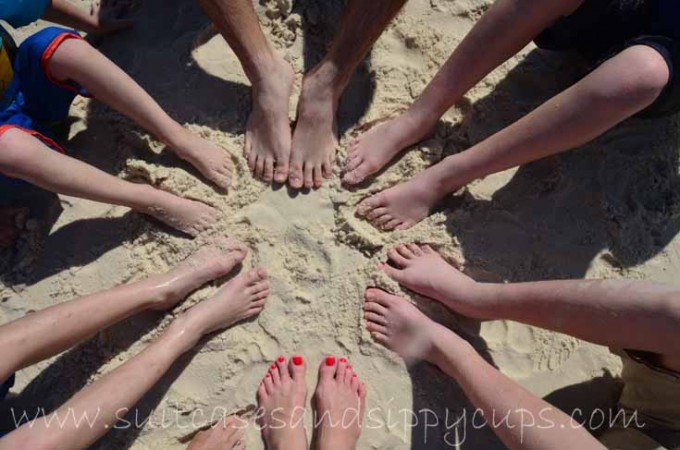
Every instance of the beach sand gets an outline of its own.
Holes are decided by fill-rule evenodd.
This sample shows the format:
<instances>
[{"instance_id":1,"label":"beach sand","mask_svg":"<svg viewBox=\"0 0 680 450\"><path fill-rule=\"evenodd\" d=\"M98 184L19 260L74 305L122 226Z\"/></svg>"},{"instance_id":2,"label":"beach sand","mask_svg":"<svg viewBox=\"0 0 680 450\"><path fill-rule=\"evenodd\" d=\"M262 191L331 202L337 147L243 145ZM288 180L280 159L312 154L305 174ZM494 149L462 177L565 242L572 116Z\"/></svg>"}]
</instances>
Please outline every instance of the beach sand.
<instances>
[{"instance_id":1,"label":"beach sand","mask_svg":"<svg viewBox=\"0 0 680 450\"><path fill-rule=\"evenodd\" d=\"M447 155L465 149L507 125L577 79L585 68L582 62L529 47L485 79L443 117L433 137L414 148L373 181L351 191L342 187L337 176L316 192L294 193L253 180L241 155L249 106L249 85L234 55L193 1L144 0L137 28L99 42L99 48L129 73L178 120L227 149L237 162L238 188L221 196L151 137L108 108L80 97L74 102L64 138L75 155L106 170L212 204L224 214L220 224L192 241L124 209L66 197L44 218L30 220L14 254L3 254L4 273L0 293L0 322L5 322L57 303L166 270L198 248L226 235L241 239L252 249L244 266L264 265L272 278L272 294L261 316L216 336L182 359L141 404L136 421L149 421L141 428L113 430L96 447L104 449L182 449L197 427L209 423L212 414L254 410L256 388L272 360L281 355L303 354L308 362L310 397L316 382L316 367L326 354L345 355L368 386L368 416L358 449L449 449L457 437L469 449L503 448L489 430L475 430L471 423L456 432L451 426L469 405L455 383L425 363L408 368L398 357L373 342L362 324L362 298L366 286L379 286L401 294L423 307L433 317L465 335L500 370L540 396L564 408L594 408L614 405L621 362L605 348L562 335L506 321L476 324L400 288L375 269L390 247L400 242L427 242L457 261L468 274L480 280L502 282L568 278L632 278L677 283L680 266L680 194L678 172L679 120L628 121L580 150L476 181L447 201L443 209L407 232L382 233L354 217L355 205L365 197L409 177ZM350 84L340 109L341 142L337 159L340 168L348 139L363 125L406 108L492 1L488 0L412 0L380 38ZM201 289L170 314L144 313L101 333L83 345L18 373L11 406L55 408L84 386L140 351L180 312L214 292L215 285ZM293 120L302 72L319 60L342 10L342 1L264 0L257 8L266 34L297 71L297 82L290 109ZM249 429L248 449L263 449L257 430ZM40 23L18 31L20 38L46 24Z\"/></svg>"}]
</instances>

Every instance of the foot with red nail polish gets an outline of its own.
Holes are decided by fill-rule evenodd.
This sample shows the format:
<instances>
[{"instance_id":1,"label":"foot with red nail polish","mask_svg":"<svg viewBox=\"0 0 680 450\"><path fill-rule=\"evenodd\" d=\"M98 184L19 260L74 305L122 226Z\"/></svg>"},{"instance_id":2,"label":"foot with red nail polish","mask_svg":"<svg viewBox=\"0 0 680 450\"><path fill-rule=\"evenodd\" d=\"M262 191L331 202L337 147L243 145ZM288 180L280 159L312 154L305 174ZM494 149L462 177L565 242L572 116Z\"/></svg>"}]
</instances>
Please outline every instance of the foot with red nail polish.
<instances>
[{"instance_id":1,"label":"foot with red nail polish","mask_svg":"<svg viewBox=\"0 0 680 450\"><path fill-rule=\"evenodd\" d=\"M306 365L304 359L297 354L288 361L282 355L273 363L258 389L258 404L260 409L258 422L262 430L262 434L267 450L307 450L307 441L304 423L307 393L306 382Z\"/></svg>"},{"instance_id":2,"label":"foot with red nail polish","mask_svg":"<svg viewBox=\"0 0 680 450\"><path fill-rule=\"evenodd\" d=\"M315 411L314 421L315 427L312 449L320 450L354 450L361 432L361 427L365 410L366 388L348 363L346 358L337 359L330 355L321 364L319 370L319 379L313 401L313 407Z\"/></svg>"}]
</instances>

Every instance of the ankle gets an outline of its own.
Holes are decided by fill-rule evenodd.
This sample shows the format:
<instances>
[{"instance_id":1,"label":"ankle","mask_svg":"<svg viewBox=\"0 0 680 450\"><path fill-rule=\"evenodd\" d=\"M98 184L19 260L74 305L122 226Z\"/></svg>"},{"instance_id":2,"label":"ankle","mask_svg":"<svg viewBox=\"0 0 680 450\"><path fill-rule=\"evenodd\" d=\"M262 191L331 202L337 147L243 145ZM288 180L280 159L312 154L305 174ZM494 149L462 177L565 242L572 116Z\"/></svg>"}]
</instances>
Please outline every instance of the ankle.
<instances>
[{"instance_id":1,"label":"ankle","mask_svg":"<svg viewBox=\"0 0 680 450\"><path fill-rule=\"evenodd\" d=\"M282 57L274 51L269 51L253 57L247 65L244 65L244 70L254 89L257 89L264 85L270 84L274 80L279 80L283 77L287 77L291 83L294 79L294 72L290 64Z\"/></svg>"},{"instance_id":2,"label":"ankle","mask_svg":"<svg viewBox=\"0 0 680 450\"><path fill-rule=\"evenodd\" d=\"M332 63L326 62L322 62L303 77L302 95L308 94L317 98L327 96L332 97L334 102L338 102L349 80L345 78L337 67Z\"/></svg>"},{"instance_id":3,"label":"ankle","mask_svg":"<svg viewBox=\"0 0 680 450\"><path fill-rule=\"evenodd\" d=\"M185 352L196 346L198 342L203 336L202 330L195 320L192 320L189 313L183 313L183 314L174 319L164 334L162 338L172 342L180 348L181 352Z\"/></svg>"},{"instance_id":4,"label":"ankle","mask_svg":"<svg viewBox=\"0 0 680 450\"><path fill-rule=\"evenodd\" d=\"M400 144L407 146L413 145L421 141L433 133L438 123L439 117L434 118L411 107L405 111L394 120L395 124L398 125L399 134L405 139Z\"/></svg>"}]
</instances>

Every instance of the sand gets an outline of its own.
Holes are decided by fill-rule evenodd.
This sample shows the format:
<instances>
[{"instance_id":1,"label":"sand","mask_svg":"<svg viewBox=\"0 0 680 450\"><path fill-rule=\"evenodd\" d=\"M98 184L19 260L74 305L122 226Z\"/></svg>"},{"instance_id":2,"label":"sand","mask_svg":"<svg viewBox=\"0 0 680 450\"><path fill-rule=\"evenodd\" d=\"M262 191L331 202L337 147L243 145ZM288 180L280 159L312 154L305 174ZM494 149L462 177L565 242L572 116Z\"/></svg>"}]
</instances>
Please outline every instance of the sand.
<instances>
[{"instance_id":1,"label":"sand","mask_svg":"<svg viewBox=\"0 0 680 450\"><path fill-rule=\"evenodd\" d=\"M181 449L196 427L208 423L211 415L253 409L256 389L269 363L279 355L303 354L312 367L308 375L310 392L316 384L316 366L326 354L346 355L368 386L368 418L359 449L448 449L456 434L470 448L503 448L488 430L454 430L448 427L468 404L454 383L427 364L408 368L398 357L372 342L362 323L362 293L367 286L379 286L404 295L443 322L467 336L499 369L535 393L565 408L613 405L621 361L604 348L551 332L508 322L474 323L401 289L374 268L392 244L415 241L430 243L462 265L476 279L501 282L563 278L631 278L675 282L680 266L678 164L678 120L629 121L578 151L479 180L447 201L445 208L409 231L386 234L353 217L356 204L366 196L409 177L448 154L461 151L513 121L578 78L581 63L529 47L486 78L444 116L434 136L397 161L372 182L352 191L342 188L337 177L317 192L291 194L286 188L273 189L251 178L241 154L244 129L249 110L249 85L233 53L192 1L146 0L136 29L101 42L99 48L133 76L178 120L229 150L237 162L238 188L226 196L218 194L154 140L112 110L80 98L71 108L72 121L65 131L68 146L78 157L126 178L150 182L165 189L212 204L224 214L218 225L192 242L123 209L62 196L55 220L32 219L14 255L3 254L0 321L4 322L50 305L171 268L195 249L227 234L242 240L252 249L244 267L263 264L270 273L273 289L267 307L259 317L215 337L182 360L142 402L138 420L150 420L141 428L112 431L97 446L108 449ZM341 141L337 162L343 161L345 144L360 126L407 107L489 4L489 0L411 0L377 43L353 79L340 109ZM8 404L51 409L143 348L181 311L212 294L215 285L197 292L171 314L143 314L105 331L86 344L20 372L13 392L22 394ZM279 51L294 65L298 75L290 112L293 119L302 72L320 59L343 5L341 1L264 0L257 8L265 31ZM249 449L263 449L257 431L252 428L247 437ZM19 31L22 37L45 25L40 23ZM417 426L408 411L418 414Z\"/></svg>"}]
</instances>

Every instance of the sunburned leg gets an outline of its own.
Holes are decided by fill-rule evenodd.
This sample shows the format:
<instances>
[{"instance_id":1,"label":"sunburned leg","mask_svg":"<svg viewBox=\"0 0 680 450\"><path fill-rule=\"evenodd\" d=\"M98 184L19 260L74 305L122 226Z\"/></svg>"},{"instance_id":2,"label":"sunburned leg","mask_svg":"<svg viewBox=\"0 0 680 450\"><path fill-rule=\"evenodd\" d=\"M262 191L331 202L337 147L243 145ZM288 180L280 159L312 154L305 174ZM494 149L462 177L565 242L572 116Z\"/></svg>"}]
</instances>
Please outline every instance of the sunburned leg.
<instances>
[{"instance_id":1,"label":"sunburned leg","mask_svg":"<svg viewBox=\"0 0 680 450\"><path fill-rule=\"evenodd\" d=\"M63 42L57 49L48 64L48 72L59 81L73 80L85 88L96 98L127 116L159 139L171 149L181 158L187 161L207 178L221 188L226 189L231 186L233 165L229 154L223 149L191 133L168 116L163 110L134 80L107 58L83 40L70 39Z\"/></svg>"},{"instance_id":2,"label":"sunburned leg","mask_svg":"<svg viewBox=\"0 0 680 450\"><path fill-rule=\"evenodd\" d=\"M360 436L365 412L365 405L367 389L365 385L354 371L345 357L338 360L334 356L330 356L320 363L318 382L313 400L315 429L311 448L318 450L355 450L357 442Z\"/></svg>"},{"instance_id":3,"label":"sunburned leg","mask_svg":"<svg viewBox=\"0 0 680 450\"><path fill-rule=\"evenodd\" d=\"M289 117L289 100L294 80L294 73L290 64L273 50L263 34L258 22L251 0L198 0L199 4L214 23L238 57L253 87L252 98L253 108L247 124L244 154L254 175L267 181L286 182L288 175L291 141L291 133Z\"/></svg>"},{"instance_id":4,"label":"sunburned leg","mask_svg":"<svg viewBox=\"0 0 680 450\"><path fill-rule=\"evenodd\" d=\"M669 68L662 56L649 46L633 46L607 61L581 81L547 102L517 122L464 152L450 156L412 179L366 199L358 206L357 213L365 218L371 215L373 224L387 230L409 228L426 217L431 209L445 196L459 189L475 179L583 145L652 104L667 85L669 78Z\"/></svg>"},{"instance_id":5,"label":"sunburned leg","mask_svg":"<svg viewBox=\"0 0 680 450\"><path fill-rule=\"evenodd\" d=\"M307 391L306 382L306 366L302 356L296 355L288 363L283 355L273 363L261 383L257 392L259 410L258 415L264 443L267 450L304 450L308 448L304 424L306 408Z\"/></svg>"},{"instance_id":6,"label":"sunburned leg","mask_svg":"<svg viewBox=\"0 0 680 450\"><path fill-rule=\"evenodd\" d=\"M463 95L489 73L518 52L556 20L576 10L584 0L569 0L561 2L526 0L497 0L464 39L420 96L407 111L393 119L377 126L362 135L350 145L343 181L349 184L357 184L379 171L400 152L421 140L431 133L441 116L452 106L461 99Z\"/></svg>"},{"instance_id":7,"label":"sunburned leg","mask_svg":"<svg viewBox=\"0 0 680 450\"><path fill-rule=\"evenodd\" d=\"M269 286L264 270L259 268L240 275L229 282L211 299L201 302L176 319L162 336L139 354L81 391L44 420L37 419L24 425L1 440L0 449L31 448L41 449L64 448L86 448L102 436L116 424L122 411L130 410L146 392L150 390L167 371L177 358L195 346L201 338L219 329L229 327L241 320L257 315L264 307L269 291ZM62 420L69 417L89 417L87 428L79 425L79 421Z\"/></svg>"},{"instance_id":8,"label":"sunburned leg","mask_svg":"<svg viewBox=\"0 0 680 450\"><path fill-rule=\"evenodd\" d=\"M234 416L228 416L218 422L208 429L200 432L193 438L186 450L245 450L245 428L246 422L239 418Z\"/></svg>"},{"instance_id":9,"label":"sunburned leg","mask_svg":"<svg viewBox=\"0 0 680 450\"><path fill-rule=\"evenodd\" d=\"M0 364L0 379L5 380L11 373L60 353L89 338L96 333L142 310L166 310L172 308L190 293L206 283L229 273L246 256L247 250L239 241L226 240L201 249L168 273L153 276L145 280L122 286L50 307L0 327L0 346L5 349ZM62 325L69 322L68 328Z\"/></svg>"},{"instance_id":10,"label":"sunburned leg","mask_svg":"<svg viewBox=\"0 0 680 450\"><path fill-rule=\"evenodd\" d=\"M676 331L680 323L680 288L676 286L630 280L561 280L504 284L478 283L460 272L429 247L411 244L399 246L388 253L393 266L382 264L382 270L396 281L409 289L439 301L458 313L484 320L512 320L563 333L605 346L646 351L664 355L670 360L679 356L680 340Z\"/></svg>"},{"instance_id":11,"label":"sunburned leg","mask_svg":"<svg viewBox=\"0 0 680 450\"><path fill-rule=\"evenodd\" d=\"M406 0L376 0L369 2L358 0L350 0L340 26L339 33L335 39L326 57L304 77L301 95L299 102L297 123L293 137L289 183L294 188L317 188L322 185L323 179L331 176L334 156L337 143L336 114L338 103L345 88L357 66L391 20L403 6Z\"/></svg>"},{"instance_id":12,"label":"sunburned leg","mask_svg":"<svg viewBox=\"0 0 680 450\"><path fill-rule=\"evenodd\" d=\"M218 211L211 207L202 203L182 198L147 185L131 183L108 174L94 167L49 148L36 138L20 130L12 129L0 135L0 171L13 177L27 181L48 191L131 208L141 213L149 215L182 232L195 236L213 224L218 219Z\"/></svg>"},{"instance_id":13,"label":"sunburned leg","mask_svg":"<svg viewBox=\"0 0 680 450\"><path fill-rule=\"evenodd\" d=\"M409 361L425 360L437 366L458 383L474 406L480 410L492 429L509 449L563 448L603 449L596 439L563 412L553 407L504 375L481 358L469 344L450 330L431 320L406 300L377 289L369 289L366 294L365 315L368 329L377 341Z\"/></svg>"}]
</instances>

